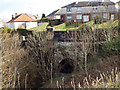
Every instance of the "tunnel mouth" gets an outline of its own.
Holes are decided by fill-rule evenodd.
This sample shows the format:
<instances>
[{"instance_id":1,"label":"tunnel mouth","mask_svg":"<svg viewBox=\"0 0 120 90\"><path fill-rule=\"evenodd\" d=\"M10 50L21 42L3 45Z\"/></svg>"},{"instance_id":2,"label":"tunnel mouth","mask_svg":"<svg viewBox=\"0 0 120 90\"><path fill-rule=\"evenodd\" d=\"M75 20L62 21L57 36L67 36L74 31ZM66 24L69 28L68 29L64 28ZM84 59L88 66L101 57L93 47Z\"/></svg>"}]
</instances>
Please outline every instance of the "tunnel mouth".
<instances>
[{"instance_id":1,"label":"tunnel mouth","mask_svg":"<svg viewBox=\"0 0 120 90\"><path fill-rule=\"evenodd\" d=\"M72 59L63 59L60 63L58 69L59 67L59 73L64 74L69 74L73 72L74 70L74 64Z\"/></svg>"}]
</instances>

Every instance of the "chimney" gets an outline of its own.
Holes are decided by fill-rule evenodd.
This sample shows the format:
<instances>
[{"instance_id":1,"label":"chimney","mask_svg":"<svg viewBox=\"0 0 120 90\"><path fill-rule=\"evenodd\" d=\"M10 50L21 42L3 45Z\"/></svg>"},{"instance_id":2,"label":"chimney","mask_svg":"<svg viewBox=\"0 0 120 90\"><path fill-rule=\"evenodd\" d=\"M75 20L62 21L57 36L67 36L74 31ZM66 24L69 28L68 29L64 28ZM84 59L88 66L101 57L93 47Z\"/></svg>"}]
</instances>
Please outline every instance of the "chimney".
<instances>
[{"instance_id":1,"label":"chimney","mask_svg":"<svg viewBox=\"0 0 120 90\"><path fill-rule=\"evenodd\" d=\"M12 19L14 19L14 15L12 15Z\"/></svg>"},{"instance_id":2,"label":"chimney","mask_svg":"<svg viewBox=\"0 0 120 90\"><path fill-rule=\"evenodd\" d=\"M15 13L15 17L19 14Z\"/></svg>"}]
</instances>

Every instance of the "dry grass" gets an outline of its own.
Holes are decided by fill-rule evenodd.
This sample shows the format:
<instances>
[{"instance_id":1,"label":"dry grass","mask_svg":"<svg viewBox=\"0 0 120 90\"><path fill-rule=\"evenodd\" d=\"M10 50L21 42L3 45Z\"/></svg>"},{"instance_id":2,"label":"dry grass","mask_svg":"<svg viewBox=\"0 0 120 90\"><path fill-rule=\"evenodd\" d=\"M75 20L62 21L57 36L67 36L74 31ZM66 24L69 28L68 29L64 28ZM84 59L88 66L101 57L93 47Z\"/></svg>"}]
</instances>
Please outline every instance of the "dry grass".
<instances>
[{"instance_id":1,"label":"dry grass","mask_svg":"<svg viewBox=\"0 0 120 90\"><path fill-rule=\"evenodd\" d=\"M102 73L101 72L100 77L92 78L89 74L89 77L85 77L83 80L83 85L81 85L81 82L77 83L76 82L75 78L73 75L72 78L69 85L70 85L69 88L77 89L80 88L120 88L120 73L117 68L113 69L112 69L111 73L107 72L108 73ZM64 76L61 80L61 81L60 83L57 79L56 84L56 86L54 87L59 88L67 88L65 84L67 83L65 83L65 79Z\"/></svg>"},{"instance_id":2,"label":"dry grass","mask_svg":"<svg viewBox=\"0 0 120 90\"><path fill-rule=\"evenodd\" d=\"M5 88L37 88L44 84L44 82L45 82L51 78L51 69L54 69L52 70L53 75L55 75L55 73L53 73L55 70L54 63L52 55L53 49L52 43L47 42L47 39L43 36L41 36L45 34L41 33L36 33L32 35L34 36L30 36L28 40L27 41L26 49L25 49L21 47L22 37L17 34L12 35L8 33L4 33L2 40L2 62L3 60L2 69L2 75L3 73L2 84L3 84L2 87ZM51 68L51 62L53 66Z\"/></svg>"}]
</instances>

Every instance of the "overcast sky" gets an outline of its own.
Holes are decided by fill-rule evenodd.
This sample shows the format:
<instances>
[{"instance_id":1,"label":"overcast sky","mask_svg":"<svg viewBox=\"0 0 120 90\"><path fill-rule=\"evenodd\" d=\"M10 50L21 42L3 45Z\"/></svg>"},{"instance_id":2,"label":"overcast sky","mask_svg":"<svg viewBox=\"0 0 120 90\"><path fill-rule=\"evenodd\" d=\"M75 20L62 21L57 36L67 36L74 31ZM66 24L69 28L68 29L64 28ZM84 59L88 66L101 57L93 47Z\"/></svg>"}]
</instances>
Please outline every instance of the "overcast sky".
<instances>
[{"instance_id":1,"label":"overcast sky","mask_svg":"<svg viewBox=\"0 0 120 90\"><path fill-rule=\"evenodd\" d=\"M11 19L12 14L16 13L20 14L21 13L36 14L35 15L39 14L37 15L41 16L43 12L44 13L47 15L53 11L61 8L61 7L76 1L92 1L90 0L0 0L0 20L4 19L3 20L7 21ZM114 2L120 1L118 0L110 0Z\"/></svg>"}]
</instances>

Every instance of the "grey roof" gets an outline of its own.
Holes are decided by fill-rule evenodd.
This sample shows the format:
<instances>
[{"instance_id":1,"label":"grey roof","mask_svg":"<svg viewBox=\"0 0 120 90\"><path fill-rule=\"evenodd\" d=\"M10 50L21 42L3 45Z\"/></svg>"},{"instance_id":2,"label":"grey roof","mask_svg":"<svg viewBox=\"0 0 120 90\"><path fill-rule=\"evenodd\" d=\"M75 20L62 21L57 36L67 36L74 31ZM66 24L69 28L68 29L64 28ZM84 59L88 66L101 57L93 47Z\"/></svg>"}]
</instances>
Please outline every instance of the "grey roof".
<instances>
[{"instance_id":1,"label":"grey roof","mask_svg":"<svg viewBox=\"0 0 120 90\"><path fill-rule=\"evenodd\" d=\"M67 7L72 7L77 3L75 2L72 3L67 5L62 7L62 8Z\"/></svg>"},{"instance_id":2,"label":"grey roof","mask_svg":"<svg viewBox=\"0 0 120 90\"><path fill-rule=\"evenodd\" d=\"M119 3L120 3L120 1L116 2Z\"/></svg>"},{"instance_id":3,"label":"grey roof","mask_svg":"<svg viewBox=\"0 0 120 90\"><path fill-rule=\"evenodd\" d=\"M71 4L67 5L61 8L68 7L77 7L90 6L97 6L110 5L115 5L115 3L110 1L111 2L95 2L93 1L89 2L85 1L83 2L79 2L76 4L75 2Z\"/></svg>"},{"instance_id":4,"label":"grey roof","mask_svg":"<svg viewBox=\"0 0 120 90\"><path fill-rule=\"evenodd\" d=\"M59 10L60 9L56 10L49 14L47 17L55 15Z\"/></svg>"},{"instance_id":5,"label":"grey roof","mask_svg":"<svg viewBox=\"0 0 120 90\"><path fill-rule=\"evenodd\" d=\"M110 5L115 5L115 3L113 2L78 2L78 4L74 5L74 7L78 7L87 6L97 6Z\"/></svg>"}]
</instances>

